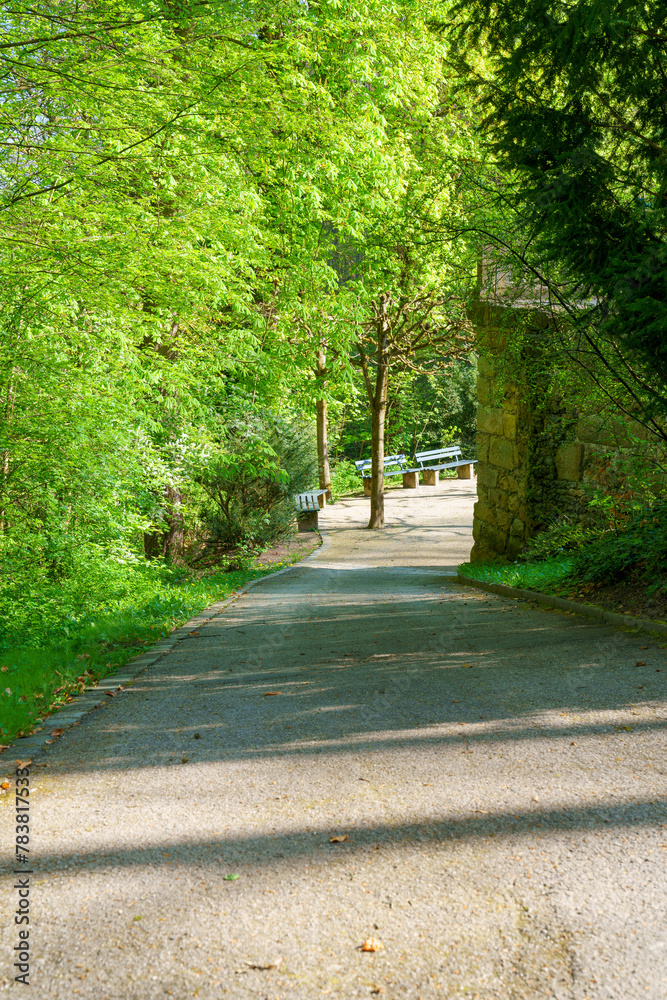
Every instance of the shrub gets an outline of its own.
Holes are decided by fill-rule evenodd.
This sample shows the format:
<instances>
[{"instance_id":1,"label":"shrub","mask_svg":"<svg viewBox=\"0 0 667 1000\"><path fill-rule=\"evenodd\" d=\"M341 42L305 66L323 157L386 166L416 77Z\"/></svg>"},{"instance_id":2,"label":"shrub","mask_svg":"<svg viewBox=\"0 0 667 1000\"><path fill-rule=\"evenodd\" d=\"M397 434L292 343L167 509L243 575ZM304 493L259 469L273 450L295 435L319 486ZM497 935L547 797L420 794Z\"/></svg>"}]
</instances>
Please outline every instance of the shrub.
<instances>
[{"instance_id":1,"label":"shrub","mask_svg":"<svg viewBox=\"0 0 667 1000\"><path fill-rule=\"evenodd\" d=\"M528 563L539 562L577 551L584 545L599 537L601 529L583 525L577 520L564 515L554 522L550 527L534 536L528 543L525 549L521 554L518 561Z\"/></svg>"},{"instance_id":2,"label":"shrub","mask_svg":"<svg viewBox=\"0 0 667 1000\"><path fill-rule=\"evenodd\" d=\"M339 498L359 491L362 485L361 480L353 461L346 459L341 459L333 466L331 476L331 489L334 500Z\"/></svg>"},{"instance_id":3,"label":"shrub","mask_svg":"<svg viewBox=\"0 0 667 1000\"><path fill-rule=\"evenodd\" d=\"M228 427L223 442L197 474L197 479L210 501L205 514L211 541L232 548L238 546L260 547L294 531L294 514L293 495L311 486L316 474L316 462L311 433L299 421L267 416L237 422Z\"/></svg>"},{"instance_id":4,"label":"shrub","mask_svg":"<svg viewBox=\"0 0 667 1000\"><path fill-rule=\"evenodd\" d=\"M572 574L575 579L584 582L597 582L614 583L630 576L639 577L650 584L650 590L656 590L663 587L667 568L667 501L659 500L631 516L626 527L606 533L596 541L577 552L574 557Z\"/></svg>"}]
</instances>

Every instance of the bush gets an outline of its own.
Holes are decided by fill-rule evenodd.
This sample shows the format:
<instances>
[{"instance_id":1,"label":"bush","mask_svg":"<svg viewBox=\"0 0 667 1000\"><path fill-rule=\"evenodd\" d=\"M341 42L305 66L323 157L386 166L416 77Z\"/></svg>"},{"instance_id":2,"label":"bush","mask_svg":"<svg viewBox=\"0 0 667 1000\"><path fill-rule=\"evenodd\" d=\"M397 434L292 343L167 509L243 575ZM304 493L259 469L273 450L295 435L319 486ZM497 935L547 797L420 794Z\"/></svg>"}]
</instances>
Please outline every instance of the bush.
<instances>
[{"instance_id":1,"label":"bush","mask_svg":"<svg viewBox=\"0 0 667 1000\"><path fill-rule=\"evenodd\" d=\"M577 551L583 546L599 537L602 529L583 525L577 520L564 515L559 518L547 529L534 536L528 543L525 549L518 558L518 562L527 563L539 562Z\"/></svg>"},{"instance_id":2,"label":"bush","mask_svg":"<svg viewBox=\"0 0 667 1000\"><path fill-rule=\"evenodd\" d=\"M572 574L573 578L581 582L615 583L630 576L638 577L651 584L650 590L663 589L667 567L667 501L661 500L653 503L631 517L626 527L605 534L596 541L577 552L574 556Z\"/></svg>"},{"instance_id":3,"label":"bush","mask_svg":"<svg viewBox=\"0 0 667 1000\"><path fill-rule=\"evenodd\" d=\"M353 461L346 459L342 459L333 466L331 476L331 487L332 495L334 500L339 498L359 491L362 487L361 480Z\"/></svg>"},{"instance_id":4,"label":"bush","mask_svg":"<svg viewBox=\"0 0 667 1000\"><path fill-rule=\"evenodd\" d=\"M262 547L294 531L294 494L308 489L315 479L317 466L311 432L296 420L286 420L271 416L253 417L230 425L220 446L195 476L210 501L205 512L211 542L230 548L241 546Z\"/></svg>"}]
</instances>

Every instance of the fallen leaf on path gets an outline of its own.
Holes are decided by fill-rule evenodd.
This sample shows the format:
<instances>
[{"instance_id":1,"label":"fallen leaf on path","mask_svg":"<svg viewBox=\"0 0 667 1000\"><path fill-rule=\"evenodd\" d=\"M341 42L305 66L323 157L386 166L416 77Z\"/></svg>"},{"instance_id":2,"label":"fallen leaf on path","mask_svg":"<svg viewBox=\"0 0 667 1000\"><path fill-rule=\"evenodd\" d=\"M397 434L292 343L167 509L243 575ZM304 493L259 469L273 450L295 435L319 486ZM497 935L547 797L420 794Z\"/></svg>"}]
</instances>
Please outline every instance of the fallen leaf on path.
<instances>
[{"instance_id":1,"label":"fallen leaf on path","mask_svg":"<svg viewBox=\"0 0 667 1000\"><path fill-rule=\"evenodd\" d=\"M182 763L184 764L188 762L189 758L187 757L183 757L182 759Z\"/></svg>"},{"instance_id":2,"label":"fallen leaf on path","mask_svg":"<svg viewBox=\"0 0 667 1000\"><path fill-rule=\"evenodd\" d=\"M649 648L648 645L644 645L646 646L642 646L638 647L639 649L644 650Z\"/></svg>"},{"instance_id":3,"label":"fallen leaf on path","mask_svg":"<svg viewBox=\"0 0 667 1000\"><path fill-rule=\"evenodd\" d=\"M329 843L342 843L350 840L349 835L345 834L343 835L336 835L329 838Z\"/></svg>"},{"instance_id":4,"label":"fallen leaf on path","mask_svg":"<svg viewBox=\"0 0 667 1000\"><path fill-rule=\"evenodd\" d=\"M7 789L10 787L10 782L4 781L0 786L1 788L6 790Z\"/></svg>"},{"instance_id":5,"label":"fallen leaf on path","mask_svg":"<svg viewBox=\"0 0 667 1000\"><path fill-rule=\"evenodd\" d=\"M376 995L384 993L386 991L384 986L380 985L376 986L371 989L371 994L372 994Z\"/></svg>"},{"instance_id":6,"label":"fallen leaf on path","mask_svg":"<svg viewBox=\"0 0 667 1000\"><path fill-rule=\"evenodd\" d=\"M18 760L17 758L16 763L17 768L21 769L27 767L31 764L32 764L32 759L26 760Z\"/></svg>"},{"instance_id":7,"label":"fallen leaf on path","mask_svg":"<svg viewBox=\"0 0 667 1000\"><path fill-rule=\"evenodd\" d=\"M272 962L265 964L256 964L248 962L245 963L249 968L263 971L272 969L278 967L283 961L282 956L277 956Z\"/></svg>"},{"instance_id":8,"label":"fallen leaf on path","mask_svg":"<svg viewBox=\"0 0 667 1000\"><path fill-rule=\"evenodd\" d=\"M380 939L374 938L370 938L365 940L361 946L361 951L366 952L376 952L384 949L384 943Z\"/></svg>"},{"instance_id":9,"label":"fallen leaf on path","mask_svg":"<svg viewBox=\"0 0 667 1000\"><path fill-rule=\"evenodd\" d=\"M472 668L473 666L473 664L469 663L463 663L461 666L464 668Z\"/></svg>"},{"instance_id":10,"label":"fallen leaf on path","mask_svg":"<svg viewBox=\"0 0 667 1000\"><path fill-rule=\"evenodd\" d=\"M189 636L195 636L199 635L199 631L193 631L188 633Z\"/></svg>"},{"instance_id":11,"label":"fallen leaf on path","mask_svg":"<svg viewBox=\"0 0 667 1000\"><path fill-rule=\"evenodd\" d=\"M65 730L63 729L65 728L56 728L51 731L51 736L57 737L63 734Z\"/></svg>"},{"instance_id":12,"label":"fallen leaf on path","mask_svg":"<svg viewBox=\"0 0 667 1000\"><path fill-rule=\"evenodd\" d=\"M240 874L230 874L223 876L224 880L230 880L228 881L238 880L240 876L238 875Z\"/></svg>"},{"instance_id":13,"label":"fallen leaf on path","mask_svg":"<svg viewBox=\"0 0 667 1000\"><path fill-rule=\"evenodd\" d=\"M643 666L647 665L645 661L636 661L636 666Z\"/></svg>"},{"instance_id":14,"label":"fallen leaf on path","mask_svg":"<svg viewBox=\"0 0 667 1000\"><path fill-rule=\"evenodd\" d=\"M115 697L116 692L110 691L106 691L105 694L109 697Z\"/></svg>"},{"instance_id":15,"label":"fallen leaf on path","mask_svg":"<svg viewBox=\"0 0 667 1000\"><path fill-rule=\"evenodd\" d=\"M1 672L5 673L8 671L8 667L6 666L1 666L0 669Z\"/></svg>"},{"instance_id":16,"label":"fallen leaf on path","mask_svg":"<svg viewBox=\"0 0 667 1000\"><path fill-rule=\"evenodd\" d=\"M281 691L269 691L264 693L264 696L274 696L281 695Z\"/></svg>"}]
</instances>

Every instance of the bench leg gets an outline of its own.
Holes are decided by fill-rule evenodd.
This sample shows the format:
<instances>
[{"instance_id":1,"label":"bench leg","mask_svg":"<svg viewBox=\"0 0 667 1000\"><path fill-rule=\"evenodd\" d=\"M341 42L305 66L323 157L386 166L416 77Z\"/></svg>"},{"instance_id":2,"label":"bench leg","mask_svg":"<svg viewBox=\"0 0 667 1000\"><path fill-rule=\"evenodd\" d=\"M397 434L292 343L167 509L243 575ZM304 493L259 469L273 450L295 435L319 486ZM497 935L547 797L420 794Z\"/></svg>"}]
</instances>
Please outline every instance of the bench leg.
<instances>
[{"instance_id":1,"label":"bench leg","mask_svg":"<svg viewBox=\"0 0 667 1000\"><path fill-rule=\"evenodd\" d=\"M459 466L457 469L457 477L460 479L471 479L472 477L473 464Z\"/></svg>"},{"instance_id":2,"label":"bench leg","mask_svg":"<svg viewBox=\"0 0 667 1000\"><path fill-rule=\"evenodd\" d=\"M320 509L324 508L326 506L326 502L327 498L326 494L322 494L318 497L318 501Z\"/></svg>"},{"instance_id":3,"label":"bench leg","mask_svg":"<svg viewBox=\"0 0 667 1000\"><path fill-rule=\"evenodd\" d=\"M439 479L439 470L435 469L424 469L422 472L422 485L437 486Z\"/></svg>"},{"instance_id":4,"label":"bench leg","mask_svg":"<svg viewBox=\"0 0 667 1000\"><path fill-rule=\"evenodd\" d=\"M418 471L412 472L404 472L402 475L402 482L403 488L417 488L418 484Z\"/></svg>"},{"instance_id":5,"label":"bench leg","mask_svg":"<svg viewBox=\"0 0 667 1000\"><path fill-rule=\"evenodd\" d=\"M313 511L300 515L298 519L298 532L305 532L316 531L318 528L318 511Z\"/></svg>"},{"instance_id":6,"label":"bench leg","mask_svg":"<svg viewBox=\"0 0 667 1000\"><path fill-rule=\"evenodd\" d=\"M370 497L371 495L371 477L364 477L363 480L364 495Z\"/></svg>"}]
</instances>

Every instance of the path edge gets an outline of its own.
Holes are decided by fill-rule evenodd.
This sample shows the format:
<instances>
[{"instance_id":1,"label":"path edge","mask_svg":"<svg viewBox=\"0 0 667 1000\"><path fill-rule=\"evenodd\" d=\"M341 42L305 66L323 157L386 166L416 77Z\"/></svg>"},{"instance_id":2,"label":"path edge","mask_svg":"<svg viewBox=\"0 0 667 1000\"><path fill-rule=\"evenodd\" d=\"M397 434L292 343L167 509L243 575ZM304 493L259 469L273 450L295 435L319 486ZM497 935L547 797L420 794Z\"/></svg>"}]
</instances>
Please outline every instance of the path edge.
<instances>
[{"instance_id":1,"label":"path edge","mask_svg":"<svg viewBox=\"0 0 667 1000\"><path fill-rule=\"evenodd\" d=\"M133 681L142 673L164 656L168 654L191 632L215 618L231 604L253 587L295 569L303 563L316 558L331 544L331 537L325 529L319 528L321 544L307 556L288 566L250 581L221 601L209 606L139 655L102 679L43 720L38 729L27 737L18 737L0 753L0 773L13 773L15 760L25 761L32 760L58 738L51 735L54 729L66 731L80 722L83 717L107 703L107 698L114 697L119 690Z\"/></svg>"},{"instance_id":2,"label":"path edge","mask_svg":"<svg viewBox=\"0 0 667 1000\"><path fill-rule=\"evenodd\" d=\"M457 576L457 583L469 586L488 592L515 599L529 600L547 607L568 611L601 621L606 624L667 635L667 626L648 619L608 611L598 606L585 604L536 591L516 588L506 585L485 582L465 576L459 572Z\"/></svg>"}]
</instances>

